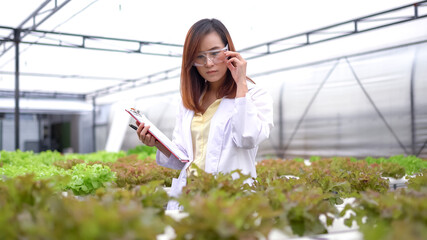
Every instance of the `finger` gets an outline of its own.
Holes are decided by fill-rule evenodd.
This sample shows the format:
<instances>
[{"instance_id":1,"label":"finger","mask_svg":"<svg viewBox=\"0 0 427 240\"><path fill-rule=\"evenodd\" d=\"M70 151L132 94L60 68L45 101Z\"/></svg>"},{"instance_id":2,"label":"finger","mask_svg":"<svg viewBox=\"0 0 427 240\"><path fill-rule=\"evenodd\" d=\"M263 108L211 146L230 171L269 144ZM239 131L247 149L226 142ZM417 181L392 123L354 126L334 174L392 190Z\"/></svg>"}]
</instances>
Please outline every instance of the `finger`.
<instances>
[{"instance_id":1,"label":"finger","mask_svg":"<svg viewBox=\"0 0 427 240\"><path fill-rule=\"evenodd\" d=\"M142 131L141 130L141 135L144 135L144 138L146 134L147 136L148 131L150 127L151 126L146 125L146 127L145 125Z\"/></svg>"},{"instance_id":2,"label":"finger","mask_svg":"<svg viewBox=\"0 0 427 240\"><path fill-rule=\"evenodd\" d=\"M144 127L144 123L141 123L138 127L137 131L137 135L140 136L141 135L141 131L142 131Z\"/></svg>"},{"instance_id":3,"label":"finger","mask_svg":"<svg viewBox=\"0 0 427 240\"><path fill-rule=\"evenodd\" d=\"M227 66L231 72L234 72L236 68L232 63L233 62L227 61Z\"/></svg>"},{"instance_id":4,"label":"finger","mask_svg":"<svg viewBox=\"0 0 427 240\"><path fill-rule=\"evenodd\" d=\"M239 59L239 60L243 60L243 58L240 53L231 51L227 51L226 53L225 51L225 55L228 57L235 57Z\"/></svg>"},{"instance_id":5,"label":"finger","mask_svg":"<svg viewBox=\"0 0 427 240\"><path fill-rule=\"evenodd\" d=\"M140 125L139 121L137 121L135 122L138 127Z\"/></svg>"},{"instance_id":6,"label":"finger","mask_svg":"<svg viewBox=\"0 0 427 240\"><path fill-rule=\"evenodd\" d=\"M146 145L154 146L155 144L155 139L152 135L148 134L147 135L147 142L148 144Z\"/></svg>"},{"instance_id":7,"label":"finger","mask_svg":"<svg viewBox=\"0 0 427 240\"><path fill-rule=\"evenodd\" d=\"M144 144L148 145L149 141L150 143L151 136L148 132L145 136L144 134Z\"/></svg>"},{"instance_id":8,"label":"finger","mask_svg":"<svg viewBox=\"0 0 427 240\"><path fill-rule=\"evenodd\" d=\"M241 66L241 61L238 59L234 57L232 58L227 61L227 64L231 64L234 68L237 68L240 64Z\"/></svg>"}]
</instances>

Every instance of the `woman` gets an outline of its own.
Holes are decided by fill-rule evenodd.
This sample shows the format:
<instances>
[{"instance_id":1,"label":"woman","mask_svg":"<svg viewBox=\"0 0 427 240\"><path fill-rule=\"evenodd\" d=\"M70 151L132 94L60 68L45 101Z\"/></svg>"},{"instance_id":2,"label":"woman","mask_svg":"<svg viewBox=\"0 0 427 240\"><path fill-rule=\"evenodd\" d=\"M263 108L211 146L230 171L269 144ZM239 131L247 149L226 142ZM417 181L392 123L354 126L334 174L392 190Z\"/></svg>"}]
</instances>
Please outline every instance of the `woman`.
<instances>
[{"instance_id":1,"label":"woman","mask_svg":"<svg viewBox=\"0 0 427 240\"><path fill-rule=\"evenodd\" d=\"M175 197L179 195L182 188L186 183L186 178L195 165L209 173L230 172L237 169L241 169L243 174L249 174L256 178L255 159L259 143L269 137L270 130L273 125L273 109L271 97L262 89L256 86L253 81L246 76L246 62L239 53L235 52L235 48L229 33L223 24L215 19L202 19L194 24L188 32L184 43L181 77L181 91L182 101L176 120L172 140L190 159L190 163L182 163L148 133L149 126L140 123L137 131L138 137L145 145L158 147L156 160L159 165L175 169L182 169L178 179L173 179L170 195ZM178 204L169 202L168 209L176 209Z\"/></svg>"}]
</instances>

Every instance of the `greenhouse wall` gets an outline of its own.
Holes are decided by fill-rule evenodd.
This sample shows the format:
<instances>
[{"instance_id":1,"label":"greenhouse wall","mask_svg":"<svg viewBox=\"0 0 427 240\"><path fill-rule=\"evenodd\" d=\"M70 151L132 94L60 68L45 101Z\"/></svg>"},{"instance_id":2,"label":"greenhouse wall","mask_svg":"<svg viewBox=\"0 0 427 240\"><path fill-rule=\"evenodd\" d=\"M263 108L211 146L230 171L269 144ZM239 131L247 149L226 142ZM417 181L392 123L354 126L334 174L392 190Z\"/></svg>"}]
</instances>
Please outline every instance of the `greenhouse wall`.
<instances>
[{"instance_id":1,"label":"greenhouse wall","mask_svg":"<svg viewBox=\"0 0 427 240\"><path fill-rule=\"evenodd\" d=\"M313 155L328 156L389 156L399 154L415 155L419 153L421 157L427 157L427 148L420 152L427 138L427 98L425 94L427 90L427 68L423 67L427 61L427 44L417 45L334 60L329 62L290 70L277 73L267 77L278 79L277 83L271 85L270 91L274 97L275 111L275 128L270 141L263 144L261 148L263 152L287 156L309 156ZM259 81L269 81L264 77L260 77ZM411 91L411 81L414 87Z\"/></svg>"}]
</instances>

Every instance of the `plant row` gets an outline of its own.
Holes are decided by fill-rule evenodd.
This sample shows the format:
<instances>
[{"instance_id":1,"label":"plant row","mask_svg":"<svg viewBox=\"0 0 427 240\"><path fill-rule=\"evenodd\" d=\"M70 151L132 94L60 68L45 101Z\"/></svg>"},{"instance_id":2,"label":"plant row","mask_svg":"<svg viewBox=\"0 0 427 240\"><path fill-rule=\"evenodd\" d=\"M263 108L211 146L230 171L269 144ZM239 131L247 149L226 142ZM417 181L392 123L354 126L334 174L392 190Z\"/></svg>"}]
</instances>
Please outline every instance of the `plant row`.
<instances>
[{"instance_id":1,"label":"plant row","mask_svg":"<svg viewBox=\"0 0 427 240\"><path fill-rule=\"evenodd\" d=\"M274 228L289 236L304 236L326 233L337 218L346 216L345 225L357 224L366 239L390 239L403 232L406 239L425 239L427 226L427 172L424 160L410 157L387 161L380 159L356 160L352 158L324 158L312 157L309 166L301 159L292 160L272 159L262 161L257 164L258 177L253 179L236 171L224 174L211 175L199 170L197 176L190 176L181 196L175 199L169 197L162 187L169 186L172 178L177 177L178 171L159 167L154 161L154 150L150 148L138 148L128 152L110 153L101 152L88 155L68 156L53 152L34 154L27 152L1 152L0 173L3 177L0 183L0 239L76 239L152 239L165 231L166 226L172 227L177 239L253 239L266 238ZM182 206L186 216L178 220L169 217L164 210L169 200L175 200ZM408 178L407 189L390 192L388 176L399 178L409 174L413 175ZM355 203L347 206L340 212L335 205L343 203L343 198L356 197ZM414 164L407 166L408 161Z\"/></svg>"},{"instance_id":2,"label":"plant row","mask_svg":"<svg viewBox=\"0 0 427 240\"><path fill-rule=\"evenodd\" d=\"M165 180L165 185L170 186L172 178L178 176L178 171L165 168L158 166L155 162L155 149L144 146L140 146L127 152L109 153L103 151L90 154L71 154L63 155L57 152L48 151L37 154L30 152L23 152L19 151L13 152L0 151L0 176L7 178L11 178L27 174L34 174L36 179L44 179L56 176L68 176L68 182L64 184L62 190L72 190L75 195L81 195L92 194L99 188L108 185L115 185L118 187L125 187L129 188L155 180Z\"/></svg>"},{"instance_id":3,"label":"plant row","mask_svg":"<svg viewBox=\"0 0 427 240\"><path fill-rule=\"evenodd\" d=\"M360 193L353 204L347 206L340 212L332 202L336 195L315 185L301 184L298 179L279 178L271 179L269 183L256 181L251 185L245 184L249 177L237 171L226 174L219 174L215 176L199 171L197 177L190 176L181 196L175 199L170 198L164 190L162 181L152 181L132 189L104 187L100 188L93 194L78 199L71 194L60 194L60 185L68 181L61 176L48 179L35 179L33 174L0 181L0 239L154 239L159 235L164 233L167 226L172 226L176 239L265 239L274 228L289 236L303 236L327 233L328 226L332 225L337 218L350 211L350 215L345 218L346 225L358 224L366 239L400 239L395 236L403 236L407 239L425 239L427 218L427 198L426 171L415 176L406 189L382 193L369 189ZM177 200L187 215L178 220L168 216L164 208L168 200ZM321 215L325 217L326 223L320 220ZM232 177L239 173L239 178Z\"/></svg>"}]
</instances>

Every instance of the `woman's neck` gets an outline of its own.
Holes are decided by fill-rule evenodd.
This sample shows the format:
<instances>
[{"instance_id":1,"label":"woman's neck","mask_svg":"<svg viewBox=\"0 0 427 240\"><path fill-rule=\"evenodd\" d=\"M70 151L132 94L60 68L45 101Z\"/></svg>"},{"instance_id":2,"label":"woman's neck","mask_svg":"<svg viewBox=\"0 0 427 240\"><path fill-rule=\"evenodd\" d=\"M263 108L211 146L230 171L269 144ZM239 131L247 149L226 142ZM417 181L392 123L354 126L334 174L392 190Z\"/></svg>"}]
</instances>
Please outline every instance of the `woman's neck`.
<instances>
[{"instance_id":1,"label":"woman's neck","mask_svg":"<svg viewBox=\"0 0 427 240\"><path fill-rule=\"evenodd\" d=\"M224 76L221 80L214 82L207 82L208 86L208 92L213 93L217 93L222 85L224 84L226 76Z\"/></svg>"},{"instance_id":2,"label":"woman's neck","mask_svg":"<svg viewBox=\"0 0 427 240\"><path fill-rule=\"evenodd\" d=\"M215 83L208 83L209 85L207 89L207 92L211 93L216 92L218 92L220 88L220 85Z\"/></svg>"}]
</instances>

